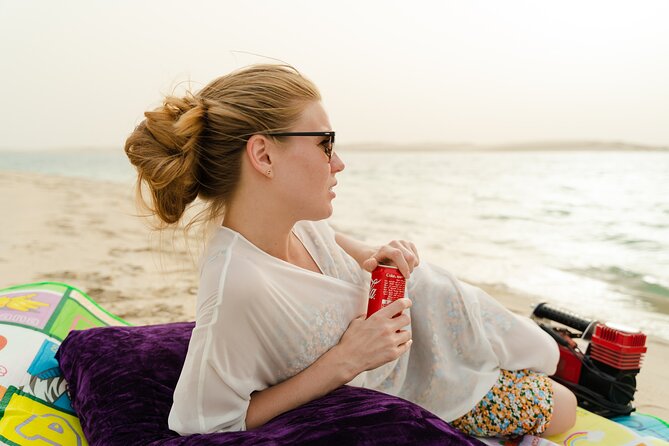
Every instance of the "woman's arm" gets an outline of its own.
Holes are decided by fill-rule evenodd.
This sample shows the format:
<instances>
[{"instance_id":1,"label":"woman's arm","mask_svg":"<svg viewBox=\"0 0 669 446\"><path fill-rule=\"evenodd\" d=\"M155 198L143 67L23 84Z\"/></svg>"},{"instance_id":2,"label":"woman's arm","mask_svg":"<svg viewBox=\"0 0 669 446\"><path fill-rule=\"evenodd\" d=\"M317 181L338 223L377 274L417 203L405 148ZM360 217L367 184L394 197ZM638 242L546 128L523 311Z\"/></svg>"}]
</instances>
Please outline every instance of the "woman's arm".
<instances>
[{"instance_id":1,"label":"woman's arm","mask_svg":"<svg viewBox=\"0 0 669 446\"><path fill-rule=\"evenodd\" d=\"M354 376L338 353L335 347L327 352L306 369L285 381L261 391L252 393L246 417L246 428L251 429L261 426L278 415L300 406L327 394L350 381Z\"/></svg>"},{"instance_id":2,"label":"woman's arm","mask_svg":"<svg viewBox=\"0 0 669 446\"><path fill-rule=\"evenodd\" d=\"M408 350L411 344L411 333L400 329L410 324L410 318L406 313L393 319L394 315L410 307L412 302L408 299L399 299L376 313L366 320L364 315L353 320L337 345L328 351L300 373L278 384L258 392L252 393L246 416L246 429L252 429L262 425L279 415L322 396L349 382L362 372L376 368L399 357Z\"/></svg>"},{"instance_id":3,"label":"woman's arm","mask_svg":"<svg viewBox=\"0 0 669 446\"><path fill-rule=\"evenodd\" d=\"M378 251L379 247L373 247L336 231L335 236L335 240L338 245L352 257L353 257L360 266L363 267L363 263L371 258Z\"/></svg>"},{"instance_id":4,"label":"woman's arm","mask_svg":"<svg viewBox=\"0 0 669 446\"><path fill-rule=\"evenodd\" d=\"M390 263L397 267L407 280L414 268L419 265L419 257L415 246L413 243L402 240L394 240L387 244L380 247L373 247L338 232L335 235L335 239L338 245L352 257L353 257L362 268L370 272L374 270L379 264Z\"/></svg>"}]
</instances>

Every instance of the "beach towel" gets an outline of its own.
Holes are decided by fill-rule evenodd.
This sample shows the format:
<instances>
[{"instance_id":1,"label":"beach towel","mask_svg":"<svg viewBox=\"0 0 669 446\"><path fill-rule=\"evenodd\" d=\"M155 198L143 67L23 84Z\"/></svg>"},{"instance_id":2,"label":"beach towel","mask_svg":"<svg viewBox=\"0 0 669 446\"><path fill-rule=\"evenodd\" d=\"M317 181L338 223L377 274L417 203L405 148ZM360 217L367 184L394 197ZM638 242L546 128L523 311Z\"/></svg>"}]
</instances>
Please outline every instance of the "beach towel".
<instances>
[{"instance_id":1,"label":"beach towel","mask_svg":"<svg viewBox=\"0 0 669 446\"><path fill-rule=\"evenodd\" d=\"M128 325L123 320L105 311L82 292L71 286L55 283L45 282L9 288L0 291L0 444L45 444L82 445L87 443L67 392L67 385L54 356L60 344L70 331L112 325Z\"/></svg>"},{"instance_id":2,"label":"beach towel","mask_svg":"<svg viewBox=\"0 0 669 446\"><path fill-rule=\"evenodd\" d=\"M614 421L600 416L578 407L576 425L566 433L549 437L545 439L528 435L523 438L515 440L489 439L481 439L486 445L494 446L592 446L668 446L669 442L663 439L667 433L667 424L658 418L643 414L634 414L624 417L619 417Z\"/></svg>"}]
</instances>

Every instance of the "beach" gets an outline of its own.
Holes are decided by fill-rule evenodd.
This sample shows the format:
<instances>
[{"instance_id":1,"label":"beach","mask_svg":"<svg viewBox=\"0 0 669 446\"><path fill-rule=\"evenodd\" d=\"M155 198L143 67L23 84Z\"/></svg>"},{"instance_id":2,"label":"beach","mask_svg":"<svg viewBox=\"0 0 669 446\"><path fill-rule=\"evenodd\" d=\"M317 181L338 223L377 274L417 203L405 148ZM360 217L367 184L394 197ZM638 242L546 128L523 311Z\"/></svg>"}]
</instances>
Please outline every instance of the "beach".
<instances>
[{"instance_id":1,"label":"beach","mask_svg":"<svg viewBox=\"0 0 669 446\"><path fill-rule=\"evenodd\" d=\"M0 287L43 281L65 282L82 290L99 303L103 308L135 325L194 320L197 289L197 260L203 241L192 232L185 243L181 231L160 233L152 231L147 221L140 217L136 206L133 185L32 173L0 172L0 205L4 211L0 223ZM638 411L669 419L669 391L664 384L669 364L669 343L649 335L648 350L639 375L635 405ZM483 287L508 308L522 315L529 314L532 297L508 292L505 288L489 286Z\"/></svg>"}]
</instances>

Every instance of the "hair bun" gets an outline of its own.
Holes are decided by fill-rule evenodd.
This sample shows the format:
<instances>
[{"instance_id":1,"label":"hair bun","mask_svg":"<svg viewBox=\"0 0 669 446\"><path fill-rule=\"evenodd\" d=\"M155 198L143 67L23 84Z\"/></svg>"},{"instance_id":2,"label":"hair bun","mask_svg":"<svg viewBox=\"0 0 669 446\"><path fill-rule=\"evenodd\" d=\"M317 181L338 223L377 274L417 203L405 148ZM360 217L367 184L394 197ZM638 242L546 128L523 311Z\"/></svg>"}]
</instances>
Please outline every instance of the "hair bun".
<instances>
[{"instance_id":1,"label":"hair bun","mask_svg":"<svg viewBox=\"0 0 669 446\"><path fill-rule=\"evenodd\" d=\"M198 98L190 95L182 98L171 96L165 98L162 106L145 113L146 118L127 140L125 150L132 164L136 166L140 177L150 188L153 199L149 207L166 223L175 223L180 219L187 205L197 197L199 190L199 184L195 174L196 170L199 140L205 128L206 105Z\"/></svg>"},{"instance_id":2,"label":"hair bun","mask_svg":"<svg viewBox=\"0 0 669 446\"><path fill-rule=\"evenodd\" d=\"M181 98L171 96L165 99L162 107L145 113L147 120L147 128L161 144L165 146L167 150L173 154L180 152L186 154L194 150L197 145L199 137L204 130L205 124L206 107L202 101L192 96Z\"/></svg>"}]
</instances>

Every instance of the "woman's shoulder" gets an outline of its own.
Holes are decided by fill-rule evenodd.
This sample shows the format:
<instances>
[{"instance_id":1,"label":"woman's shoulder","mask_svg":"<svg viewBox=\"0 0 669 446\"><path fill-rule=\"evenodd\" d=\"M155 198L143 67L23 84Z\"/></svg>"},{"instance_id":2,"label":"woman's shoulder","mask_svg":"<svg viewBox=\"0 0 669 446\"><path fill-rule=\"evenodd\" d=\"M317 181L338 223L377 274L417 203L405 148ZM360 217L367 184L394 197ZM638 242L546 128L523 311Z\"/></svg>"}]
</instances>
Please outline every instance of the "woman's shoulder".
<instances>
[{"instance_id":1,"label":"woman's shoulder","mask_svg":"<svg viewBox=\"0 0 669 446\"><path fill-rule=\"evenodd\" d=\"M222 230L211 238L206 252L202 259L200 269L198 307L202 310L221 304L227 306L232 305L237 311L246 307L250 297L262 294L272 280L272 276L268 272L272 268L266 268L265 257L257 252L258 248L251 246L242 238L228 231Z\"/></svg>"},{"instance_id":2,"label":"woman's shoulder","mask_svg":"<svg viewBox=\"0 0 669 446\"><path fill-rule=\"evenodd\" d=\"M267 256L238 233L226 228L220 228L210 238L200 264L200 282L211 282L212 287L219 287L221 277L233 278L235 284L245 280L250 276L257 276L258 270L262 267L263 261Z\"/></svg>"},{"instance_id":3,"label":"woman's shoulder","mask_svg":"<svg viewBox=\"0 0 669 446\"><path fill-rule=\"evenodd\" d=\"M206 249L201 261L203 266L207 263L228 256L236 260L240 260L251 257L262 257L266 254L249 241L241 234L231 229L222 226L215 229L208 240Z\"/></svg>"}]
</instances>

